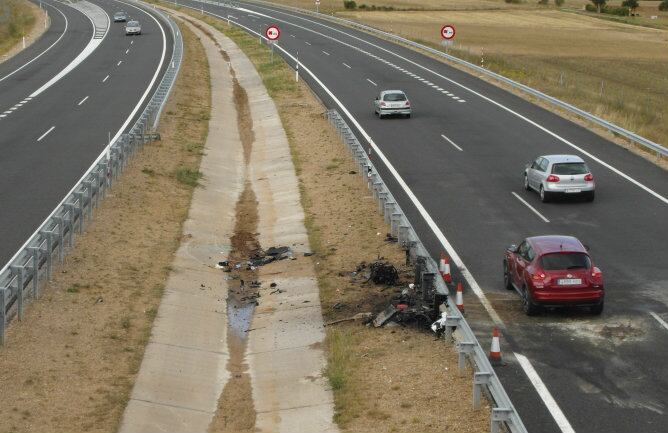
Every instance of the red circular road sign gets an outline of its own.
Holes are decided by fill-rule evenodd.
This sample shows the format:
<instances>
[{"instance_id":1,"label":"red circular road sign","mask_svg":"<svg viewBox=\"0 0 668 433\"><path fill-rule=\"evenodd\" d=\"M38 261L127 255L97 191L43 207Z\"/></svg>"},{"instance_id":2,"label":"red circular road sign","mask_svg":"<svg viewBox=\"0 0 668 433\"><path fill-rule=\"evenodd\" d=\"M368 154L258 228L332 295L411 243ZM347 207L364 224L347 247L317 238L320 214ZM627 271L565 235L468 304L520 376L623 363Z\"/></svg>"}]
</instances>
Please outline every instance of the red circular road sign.
<instances>
[{"instance_id":1,"label":"red circular road sign","mask_svg":"<svg viewBox=\"0 0 668 433\"><path fill-rule=\"evenodd\" d=\"M280 30L277 25L273 25L268 27L265 31L265 35L270 41L274 41L279 39L280 35Z\"/></svg>"},{"instance_id":2,"label":"red circular road sign","mask_svg":"<svg viewBox=\"0 0 668 433\"><path fill-rule=\"evenodd\" d=\"M449 40L455 37L455 30L454 26L450 25L446 25L441 28L441 35L443 39Z\"/></svg>"}]
</instances>

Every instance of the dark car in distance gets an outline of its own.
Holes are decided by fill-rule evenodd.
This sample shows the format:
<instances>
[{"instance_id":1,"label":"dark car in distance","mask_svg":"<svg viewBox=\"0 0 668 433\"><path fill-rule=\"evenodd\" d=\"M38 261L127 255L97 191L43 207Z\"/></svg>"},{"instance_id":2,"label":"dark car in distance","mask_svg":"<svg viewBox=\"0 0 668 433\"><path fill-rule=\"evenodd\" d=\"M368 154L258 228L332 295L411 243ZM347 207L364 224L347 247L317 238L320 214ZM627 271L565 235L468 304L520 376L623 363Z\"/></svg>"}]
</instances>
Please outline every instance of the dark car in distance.
<instances>
[{"instance_id":1,"label":"dark car in distance","mask_svg":"<svg viewBox=\"0 0 668 433\"><path fill-rule=\"evenodd\" d=\"M604 284L601 270L593 264L586 247L577 238L570 236L537 236L524 239L518 246L512 245L505 252L503 262L505 288L516 291L521 295L524 312L528 315L537 315L543 307L578 306L588 307L593 314L598 315L602 313L604 305Z\"/></svg>"}]
</instances>

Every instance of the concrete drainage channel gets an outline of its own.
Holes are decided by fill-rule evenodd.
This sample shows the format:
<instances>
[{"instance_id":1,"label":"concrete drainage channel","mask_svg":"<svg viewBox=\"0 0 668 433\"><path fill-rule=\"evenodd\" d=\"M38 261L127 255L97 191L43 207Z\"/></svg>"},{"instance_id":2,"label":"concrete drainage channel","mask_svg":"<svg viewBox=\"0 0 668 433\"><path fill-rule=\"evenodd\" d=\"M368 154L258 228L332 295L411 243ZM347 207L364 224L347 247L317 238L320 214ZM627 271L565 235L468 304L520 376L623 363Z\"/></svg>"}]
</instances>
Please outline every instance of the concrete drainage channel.
<instances>
[{"instance_id":1,"label":"concrete drainage channel","mask_svg":"<svg viewBox=\"0 0 668 433\"><path fill-rule=\"evenodd\" d=\"M400 246L407 252L407 259L415 266L415 284L421 290L424 302L438 306L441 312L441 318L434 324L434 328L441 328L446 342L454 341L459 355L459 373L464 375L466 359L474 369L473 385L474 407L479 408L481 403L481 392L485 392L492 405L490 432L494 433L502 431L504 427L513 433L526 433L527 431L494 370L488 358L469 325L449 295L450 289L439 273L439 268L427 251L412 226L389 190L357 138L345 121L336 110L327 110L326 117L336 129L341 139L349 150L359 167L359 173L365 177L386 223L390 226L392 236L397 238Z\"/></svg>"},{"instance_id":2,"label":"concrete drainage channel","mask_svg":"<svg viewBox=\"0 0 668 433\"><path fill-rule=\"evenodd\" d=\"M128 134L124 134L106 147L76 185L35 232L0 271L0 346L5 343L5 329L9 320L15 317L22 319L25 301L38 298L42 281L51 279L55 258L62 265L66 250L73 247L76 235L83 233L85 224L93 219L93 209L97 206L126 166L130 157L146 143L160 138L154 131L158 124L161 110L167 99L180 68L183 51L183 40L175 22L165 15L159 14L171 29L174 41L174 46L168 69L148 103Z\"/></svg>"}]
</instances>

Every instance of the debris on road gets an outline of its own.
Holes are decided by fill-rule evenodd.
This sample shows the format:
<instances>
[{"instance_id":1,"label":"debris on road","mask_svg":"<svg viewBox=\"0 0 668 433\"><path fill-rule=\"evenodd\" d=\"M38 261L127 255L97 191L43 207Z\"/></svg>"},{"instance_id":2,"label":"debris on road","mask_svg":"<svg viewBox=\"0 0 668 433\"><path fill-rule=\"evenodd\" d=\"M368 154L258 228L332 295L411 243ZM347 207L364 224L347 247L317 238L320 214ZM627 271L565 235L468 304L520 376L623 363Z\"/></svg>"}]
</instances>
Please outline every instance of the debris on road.
<instances>
[{"instance_id":1,"label":"debris on road","mask_svg":"<svg viewBox=\"0 0 668 433\"><path fill-rule=\"evenodd\" d=\"M360 321L364 324L368 323L373 319L373 314L369 312L362 313L358 313L353 316L346 318L336 320L325 323L324 326L329 326L340 323L352 321Z\"/></svg>"},{"instance_id":2,"label":"debris on road","mask_svg":"<svg viewBox=\"0 0 668 433\"><path fill-rule=\"evenodd\" d=\"M393 286L397 284L399 276L396 267L390 263L386 261L377 260L371 263L369 267L370 271L369 279L377 284L385 284L389 286Z\"/></svg>"}]
</instances>

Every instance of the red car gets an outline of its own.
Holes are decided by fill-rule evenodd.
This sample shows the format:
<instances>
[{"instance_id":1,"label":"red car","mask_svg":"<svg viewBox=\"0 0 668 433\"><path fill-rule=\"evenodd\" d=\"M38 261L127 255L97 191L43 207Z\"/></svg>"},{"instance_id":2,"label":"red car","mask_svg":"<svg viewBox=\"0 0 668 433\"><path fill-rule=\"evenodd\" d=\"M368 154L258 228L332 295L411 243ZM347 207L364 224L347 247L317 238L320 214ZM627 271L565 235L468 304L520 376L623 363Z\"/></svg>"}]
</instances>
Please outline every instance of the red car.
<instances>
[{"instance_id":1,"label":"red car","mask_svg":"<svg viewBox=\"0 0 668 433\"><path fill-rule=\"evenodd\" d=\"M594 266L585 246L576 237L566 236L538 236L525 239L519 246L512 245L506 250L503 263L505 288L517 291L522 298L523 308L527 315L537 315L543 307L568 306L588 306L593 314L601 315L604 305L604 287L601 270Z\"/></svg>"}]
</instances>

